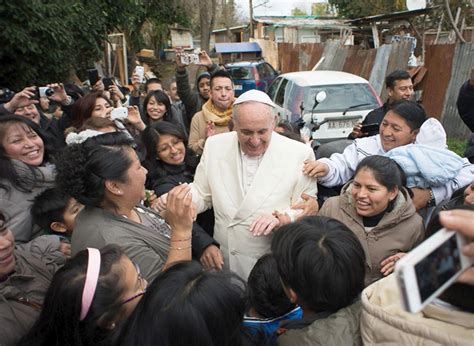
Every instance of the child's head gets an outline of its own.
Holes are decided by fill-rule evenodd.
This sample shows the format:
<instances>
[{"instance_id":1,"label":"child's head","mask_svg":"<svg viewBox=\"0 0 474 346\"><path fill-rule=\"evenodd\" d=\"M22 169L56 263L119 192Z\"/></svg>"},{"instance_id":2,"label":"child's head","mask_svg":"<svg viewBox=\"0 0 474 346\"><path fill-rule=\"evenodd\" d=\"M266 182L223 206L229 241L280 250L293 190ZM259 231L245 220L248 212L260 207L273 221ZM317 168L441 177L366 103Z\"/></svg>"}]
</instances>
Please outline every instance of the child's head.
<instances>
[{"instance_id":1,"label":"child's head","mask_svg":"<svg viewBox=\"0 0 474 346\"><path fill-rule=\"evenodd\" d=\"M259 259L253 268L248 278L247 295L249 308L253 308L261 317L266 318L278 317L292 310L296 306L288 298L285 293L279 277L276 261L272 254L266 254Z\"/></svg>"},{"instance_id":2,"label":"child's head","mask_svg":"<svg viewBox=\"0 0 474 346\"><path fill-rule=\"evenodd\" d=\"M54 233L59 233L63 235L70 236L73 231L77 214L82 210L83 206L75 199L56 187L45 190L36 197L31 210L35 223L45 230L48 230Z\"/></svg>"},{"instance_id":3,"label":"child's head","mask_svg":"<svg viewBox=\"0 0 474 346\"><path fill-rule=\"evenodd\" d=\"M296 303L302 307L304 311L321 312L336 311L349 305L357 298L364 287L365 265L365 256L364 251L356 235L340 221L325 217L311 216L290 224L282 226L275 234L271 246L272 252L277 263L278 271L285 287L285 291L292 302Z\"/></svg>"}]
</instances>

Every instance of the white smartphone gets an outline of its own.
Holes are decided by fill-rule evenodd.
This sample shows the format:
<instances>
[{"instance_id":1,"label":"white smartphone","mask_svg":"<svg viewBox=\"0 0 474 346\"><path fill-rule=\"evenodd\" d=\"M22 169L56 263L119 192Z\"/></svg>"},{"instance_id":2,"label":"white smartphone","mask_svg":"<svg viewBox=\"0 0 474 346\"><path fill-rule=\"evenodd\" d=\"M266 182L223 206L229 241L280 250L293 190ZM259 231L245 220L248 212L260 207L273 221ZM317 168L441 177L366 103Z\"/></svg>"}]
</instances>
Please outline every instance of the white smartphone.
<instances>
[{"instance_id":1,"label":"white smartphone","mask_svg":"<svg viewBox=\"0 0 474 346\"><path fill-rule=\"evenodd\" d=\"M122 120L126 119L128 115L128 111L127 107L116 107L118 108L114 108L111 113L111 119L114 120Z\"/></svg>"},{"instance_id":2,"label":"white smartphone","mask_svg":"<svg viewBox=\"0 0 474 346\"><path fill-rule=\"evenodd\" d=\"M135 72L138 76L140 80L140 83L144 83L144 74L145 76L144 67L142 66L136 66L135 68Z\"/></svg>"},{"instance_id":3,"label":"white smartphone","mask_svg":"<svg viewBox=\"0 0 474 346\"><path fill-rule=\"evenodd\" d=\"M195 53L182 53L180 56L181 62L186 65L193 64L198 64L199 62L199 54Z\"/></svg>"},{"instance_id":4,"label":"white smartphone","mask_svg":"<svg viewBox=\"0 0 474 346\"><path fill-rule=\"evenodd\" d=\"M463 255L461 250L463 246L467 244L467 239L456 232L449 230L443 228L422 243L399 260L395 266L395 273L402 298L406 310L415 313L419 311L444 291L447 287L451 285L464 270L472 266L471 259Z\"/></svg>"}]
</instances>

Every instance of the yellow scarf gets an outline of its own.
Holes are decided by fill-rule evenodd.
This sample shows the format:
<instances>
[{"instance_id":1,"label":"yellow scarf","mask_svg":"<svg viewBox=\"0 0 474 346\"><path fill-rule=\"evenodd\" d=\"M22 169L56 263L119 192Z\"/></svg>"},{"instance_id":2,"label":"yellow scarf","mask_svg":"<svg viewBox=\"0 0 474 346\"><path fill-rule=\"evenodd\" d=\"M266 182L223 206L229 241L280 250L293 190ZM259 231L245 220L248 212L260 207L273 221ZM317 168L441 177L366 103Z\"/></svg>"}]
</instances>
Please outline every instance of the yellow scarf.
<instances>
[{"instance_id":1,"label":"yellow scarf","mask_svg":"<svg viewBox=\"0 0 474 346\"><path fill-rule=\"evenodd\" d=\"M221 112L216 109L210 98L203 106L203 112L206 118L206 122L211 121L217 126L227 126L228 123L231 118L232 120L232 109L233 101L231 104L224 112Z\"/></svg>"}]
</instances>

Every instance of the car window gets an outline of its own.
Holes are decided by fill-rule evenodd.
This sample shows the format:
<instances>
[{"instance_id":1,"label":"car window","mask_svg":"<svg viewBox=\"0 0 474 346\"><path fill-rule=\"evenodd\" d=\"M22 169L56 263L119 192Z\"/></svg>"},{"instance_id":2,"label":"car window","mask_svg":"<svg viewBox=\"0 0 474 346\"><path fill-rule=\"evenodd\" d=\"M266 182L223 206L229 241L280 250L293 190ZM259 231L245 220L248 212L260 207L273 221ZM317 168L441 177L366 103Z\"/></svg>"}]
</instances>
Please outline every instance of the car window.
<instances>
[{"instance_id":1,"label":"car window","mask_svg":"<svg viewBox=\"0 0 474 346\"><path fill-rule=\"evenodd\" d=\"M252 67L226 67L228 73L229 73L233 80L250 80L254 79L254 77L252 71Z\"/></svg>"},{"instance_id":2,"label":"car window","mask_svg":"<svg viewBox=\"0 0 474 346\"><path fill-rule=\"evenodd\" d=\"M264 67L264 65L262 64L258 65L256 65L257 71L259 75L260 78L264 78L266 77L266 73Z\"/></svg>"},{"instance_id":3,"label":"car window","mask_svg":"<svg viewBox=\"0 0 474 346\"><path fill-rule=\"evenodd\" d=\"M361 83L357 84L348 84L319 86L309 86L304 88L304 97L303 104L305 112L310 112L314 106L317 93L324 90L327 95L326 99L316 107L314 111L315 113L332 111L337 112L343 111L352 106L363 104L368 104L354 109L356 110L372 109L378 107L377 99L370 90L369 85L365 83ZM301 98L291 97L290 100L296 100L301 104ZM296 108L299 104L289 108Z\"/></svg>"},{"instance_id":4,"label":"car window","mask_svg":"<svg viewBox=\"0 0 474 346\"><path fill-rule=\"evenodd\" d=\"M275 99L275 103L278 105L282 106L284 102L285 91L288 83L288 79L283 79L281 84L279 88Z\"/></svg>"},{"instance_id":5,"label":"car window","mask_svg":"<svg viewBox=\"0 0 474 346\"><path fill-rule=\"evenodd\" d=\"M278 75L278 74L275 70L270 64L266 63L264 65L265 76L270 77Z\"/></svg>"},{"instance_id":6,"label":"car window","mask_svg":"<svg viewBox=\"0 0 474 346\"><path fill-rule=\"evenodd\" d=\"M282 78L280 77L279 77L272 82L268 88L267 92L269 96L272 100L274 100L276 91L279 84Z\"/></svg>"}]
</instances>

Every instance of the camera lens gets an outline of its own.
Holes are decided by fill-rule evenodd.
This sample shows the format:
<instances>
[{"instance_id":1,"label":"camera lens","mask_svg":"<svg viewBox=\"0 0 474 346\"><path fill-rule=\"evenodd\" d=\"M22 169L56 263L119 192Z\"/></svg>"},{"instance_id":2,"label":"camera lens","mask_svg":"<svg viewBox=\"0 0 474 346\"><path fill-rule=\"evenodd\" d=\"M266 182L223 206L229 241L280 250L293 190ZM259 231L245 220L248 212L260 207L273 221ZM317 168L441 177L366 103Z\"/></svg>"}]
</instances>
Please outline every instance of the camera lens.
<instances>
[{"instance_id":1,"label":"camera lens","mask_svg":"<svg viewBox=\"0 0 474 346\"><path fill-rule=\"evenodd\" d=\"M49 88L46 88L44 92L47 97L48 95L48 97L53 95L54 93L53 89Z\"/></svg>"}]
</instances>

